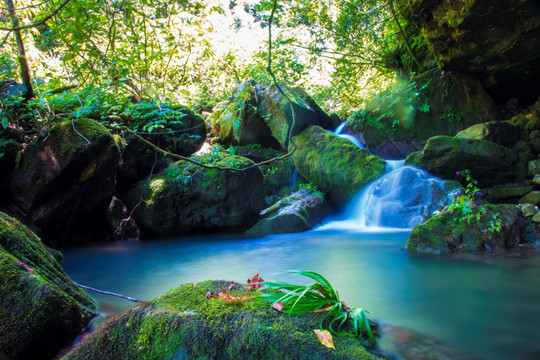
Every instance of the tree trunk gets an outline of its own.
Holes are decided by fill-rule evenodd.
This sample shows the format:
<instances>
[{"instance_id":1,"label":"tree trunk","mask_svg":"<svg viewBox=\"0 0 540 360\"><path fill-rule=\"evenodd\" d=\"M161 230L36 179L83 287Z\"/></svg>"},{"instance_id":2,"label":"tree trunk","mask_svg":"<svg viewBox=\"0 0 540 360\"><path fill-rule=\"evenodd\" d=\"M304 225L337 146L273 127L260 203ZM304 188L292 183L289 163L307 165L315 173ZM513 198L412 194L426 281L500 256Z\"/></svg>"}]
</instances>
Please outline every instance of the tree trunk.
<instances>
[{"instance_id":1,"label":"tree trunk","mask_svg":"<svg viewBox=\"0 0 540 360\"><path fill-rule=\"evenodd\" d=\"M26 95L25 96L27 100L33 97L33 88L32 86L30 72L27 60L22 37L20 29L18 29L20 26L19 20L16 14L15 7L13 0L5 0L6 5L10 15L14 33L17 43L19 55L18 56L18 60L20 68L20 74L23 84L27 89Z\"/></svg>"}]
</instances>

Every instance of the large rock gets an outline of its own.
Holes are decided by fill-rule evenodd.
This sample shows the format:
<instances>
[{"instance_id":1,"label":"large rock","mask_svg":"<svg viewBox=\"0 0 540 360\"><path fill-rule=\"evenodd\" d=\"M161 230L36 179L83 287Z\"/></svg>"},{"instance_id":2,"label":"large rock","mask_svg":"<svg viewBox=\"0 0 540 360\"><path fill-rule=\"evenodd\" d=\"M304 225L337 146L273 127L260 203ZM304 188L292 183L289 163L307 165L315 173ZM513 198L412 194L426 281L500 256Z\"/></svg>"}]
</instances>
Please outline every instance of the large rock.
<instances>
[{"instance_id":1,"label":"large rock","mask_svg":"<svg viewBox=\"0 0 540 360\"><path fill-rule=\"evenodd\" d=\"M48 136L28 146L22 155L22 159L12 174L11 186L15 200L20 209L29 215L31 221L41 227L48 236L45 240L51 243L51 238L65 236L74 221L85 221L87 214L97 209L104 211L110 202L115 185L115 173L120 160L120 152L110 132L102 125L91 119L78 119L59 123L51 128Z\"/></svg>"},{"instance_id":2,"label":"large rock","mask_svg":"<svg viewBox=\"0 0 540 360\"><path fill-rule=\"evenodd\" d=\"M292 157L293 162L300 175L307 180L315 184L327 197L331 205L340 208L348 204L356 194L363 186L384 174L386 166L386 162L380 158L373 155L367 150L359 148L348 140L335 135L317 126L311 126L293 138L297 148Z\"/></svg>"},{"instance_id":3,"label":"large rock","mask_svg":"<svg viewBox=\"0 0 540 360\"><path fill-rule=\"evenodd\" d=\"M523 175L518 164L519 158L513 150L486 140L465 139L447 136L437 136L429 139L424 147L423 151L410 154L406 159L406 164L418 166L435 175L447 179L463 181L458 172L468 169L472 178L478 181L479 186L483 187L511 181L518 177Z\"/></svg>"},{"instance_id":4,"label":"large rock","mask_svg":"<svg viewBox=\"0 0 540 360\"><path fill-rule=\"evenodd\" d=\"M221 144L242 145L259 144L265 147L280 148L279 144L272 134L270 129L263 118L263 115L259 108L263 97L263 87L254 81L250 80L237 86L230 100L222 104L212 115L210 119L212 123L212 132L219 137Z\"/></svg>"},{"instance_id":5,"label":"large rock","mask_svg":"<svg viewBox=\"0 0 540 360\"><path fill-rule=\"evenodd\" d=\"M119 317L112 319L76 346L73 351L66 356L64 360L93 359L127 360L144 359L220 359L224 360L241 359L247 360L278 359L286 360L339 359L358 359L369 360L380 359L364 347L367 342L365 334L362 339L352 336L334 337L333 341L337 350L324 348L312 330L319 329L325 313L310 313L302 315L291 315L283 314L266 306L258 306L254 299L230 302L206 296L210 293L214 294L226 290L234 297L255 296L255 292L246 289L245 285L223 281L206 281L198 283L189 283L172 290L160 297L131 309Z\"/></svg>"},{"instance_id":6,"label":"large rock","mask_svg":"<svg viewBox=\"0 0 540 360\"><path fill-rule=\"evenodd\" d=\"M97 313L95 301L74 284L64 272L53 256L44 246L38 237L19 222L3 213L0 214L0 354L12 360L41 359L50 359L62 348L70 344L80 332Z\"/></svg>"},{"instance_id":7,"label":"large rock","mask_svg":"<svg viewBox=\"0 0 540 360\"><path fill-rule=\"evenodd\" d=\"M511 248L516 246L522 242L527 224L520 209L513 205L484 205L485 214L481 215L478 222L474 216L469 225L466 221L460 221L461 214L459 209L453 212L447 211L433 217L415 228L408 237L406 248L420 252L440 254L452 252L471 251L491 251ZM489 232L490 222L495 218L502 220L500 232Z\"/></svg>"},{"instance_id":8,"label":"large rock","mask_svg":"<svg viewBox=\"0 0 540 360\"><path fill-rule=\"evenodd\" d=\"M22 148L21 144L23 140L13 129L8 128L0 131L0 200L4 200L8 196L7 193L10 192L10 179L13 171L16 165L16 159Z\"/></svg>"},{"instance_id":9,"label":"large rock","mask_svg":"<svg viewBox=\"0 0 540 360\"><path fill-rule=\"evenodd\" d=\"M520 130L508 122L488 122L474 125L457 133L454 137L467 139L488 140L500 145L512 148L520 137Z\"/></svg>"},{"instance_id":10,"label":"large rock","mask_svg":"<svg viewBox=\"0 0 540 360\"><path fill-rule=\"evenodd\" d=\"M179 235L195 231L244 230L250 227L257 221L259 212L264 208L263 176L258 166L242 172L227 170L207 169L185 161L179 161L169 167L160 174L148 180L141 181L128 195L126 201L130 208L136 207L134 214L135 219L142 231L150 235L164 236ZM253 165L252 161L242 157L213 152L194 159L216 166L241 168Z\"/></svg>"},{"instance_id":11,"label":"large rock","mask_svg":"<svg viewBox=\"0 0 540 360\"><path fill-rule=\"evenodd\" d=\"M288 233L300 232L309 230L316 226L331 210L322 193L307 188L303 188L289 196L280 200L270 207L261 212L262 219L257 222L247 233L254 234L265 234Z\"/></svg>"},{"instance_id":12,"label":"large rock","mask_svg":"<svg viewBox=\"0 0 540 360\"><path fill-rule=\"evenodd\" d=\"M260 109L273 136L285 150L288 146L289 128L292 126L290 133L292 137L300 133L309 126L316 125L326 129L334 129L336 126L335 122L325 113L305 91L299 88L290 88L285 85L280 86L285 96L273 85L265 89L261 102Z\"/></svg>"},{"instance_id":13,"label":"large rock","mask_svg":"<svg viewBox=\"0 0 540 360\"><path fill-rule=\"evenodd\" d=\"M488 91L495 99L504 104L511 98L515 97L524 102L531 102L537 99L539 95L540 69L537 65L540 60L540 10L535 1L511 0L502 3L490 0L462 0L454 1L432 0L398 0L398 4L401 11L410 21L421 28L421 33L425 37L439 67L445 71L452 70L475 73L479 75Z\"/></svg>"},{"instance_id":14,"label":"large rock","mask_svg":"<svg viewBox=\"0 0 540 360\"><path fill-rule=\"evenodd\" d=\"M165 124L148 132L145 128L150 122L157 120L151 117L128 119L128 124L133 128L137 127L141 130L139 136L166 151L177 155L188 156L200 150L206 138L206 125L203 117L183 106L175 106L167 109L172 114ZM122 154L122 162L117 175L118 184L117 193L123 193L129 190L138 182L150 176L152 172L155 174L166 168L169 164L162 153L155 150L137 136L131 133L126 133L125 138L120 142Z\"/></svg>"}]
</instances>

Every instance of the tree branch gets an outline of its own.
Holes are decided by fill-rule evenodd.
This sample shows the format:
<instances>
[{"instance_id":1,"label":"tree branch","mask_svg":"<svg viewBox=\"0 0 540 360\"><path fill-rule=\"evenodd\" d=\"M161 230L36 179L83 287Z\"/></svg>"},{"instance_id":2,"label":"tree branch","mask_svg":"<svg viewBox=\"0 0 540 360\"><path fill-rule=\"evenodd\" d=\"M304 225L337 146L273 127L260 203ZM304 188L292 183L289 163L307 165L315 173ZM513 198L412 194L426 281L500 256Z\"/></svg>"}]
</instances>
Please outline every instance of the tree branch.
<instances>
[{"instance_id":1,"label":"tree branch","mask_svg":"<svg viewBox=\"0 0 540 360\"><path fill-rule=\"evenodd\" d=\"M26 26L15 26L12 28L6 28L0 27L0 30L5 31L12 31L28 29L42 25L47 21L54 17L56 15L61 11L63 7L65 7L70 0L64 0L64 2L60 5L54 11L44 18L43 19Z\"/></svg>"},{"instance_id":2,"label":"tree branch","mask_svg":"<svg viewBox=\"0 0 540 360\"><path fill-rule=\"evenodd\" d=\"M409 44L408 40L399 22L393 5L393 0L388 0L389 5L392 16L397 25L399 29L400 34L409 53L420 70L424 67L422 65L420 62L412 50L412 49Z\"/></svg>"}]
</instances>

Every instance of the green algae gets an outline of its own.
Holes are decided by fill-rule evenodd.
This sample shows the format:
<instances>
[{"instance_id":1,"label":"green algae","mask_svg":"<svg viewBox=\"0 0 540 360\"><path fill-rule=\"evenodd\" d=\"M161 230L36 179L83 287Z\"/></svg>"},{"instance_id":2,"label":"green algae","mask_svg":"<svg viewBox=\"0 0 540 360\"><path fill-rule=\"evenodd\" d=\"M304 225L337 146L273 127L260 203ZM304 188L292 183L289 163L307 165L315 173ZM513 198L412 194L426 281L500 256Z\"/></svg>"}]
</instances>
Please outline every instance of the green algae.
<instances>
[{"instance_id":1,"label":"green algae","mask_svg":"<svg viewBox=\"0 0 540 360\"><path fill-rule=\"evenodd\" d=\"M120 359L308 359L378 359L364 348L368 342L367 338L347 337L333 339L337 350L328 349L322 346L313 332L319 325L324 314L316 313L301 315L287 315L276 311L267 306L261 306L253 297L243 301L228 302L220 299L206 297L207 292L216 293L234 285L228 292L232 296L255 296L256 292L248 289L245 285L224 281L206 281L201 283L185 284L146 304L138 305L117 318L111 320L82 342L63 359L89 359L93 358Z\"/></svg>"}]
</instances>

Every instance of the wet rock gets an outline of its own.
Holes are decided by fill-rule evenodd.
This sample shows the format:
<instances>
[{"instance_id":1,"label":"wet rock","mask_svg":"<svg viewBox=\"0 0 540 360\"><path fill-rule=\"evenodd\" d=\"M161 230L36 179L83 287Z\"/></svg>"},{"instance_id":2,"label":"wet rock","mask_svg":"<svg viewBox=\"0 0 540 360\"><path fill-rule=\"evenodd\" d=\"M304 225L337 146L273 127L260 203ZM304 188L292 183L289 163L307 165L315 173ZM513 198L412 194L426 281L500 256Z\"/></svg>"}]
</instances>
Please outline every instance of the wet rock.
<instances>
[{"instance_id":1,"label":"wet rock","mask_svg":"<svg viewBox=\"0 0 540 360\"><path fill-rule=\"evenodd\" d=\"M536 206L540 204L540 191L531 191L522 197L518 202L520 204L524 204L528 203L533 205Z\"/></svg>"},{"instance_id":2,"label":"wet rock","mask_svg":"<svg viewBox=\"0 0 540 360\"><path fill-rule=\"evenodd\" d=\"M518 207L511 205L484 205L485 212L480 215L478 221L475 216L470 220L470 224L465 220L460 220L464 216L459 209L452 212L447 211L433 217L415 228L409 236L406 247L408 249L420 252L439 254L466 251L492 251L512 248L524 241L523 237L527 223ZM489 231L491 221L496 221L495 218L500 220L500 231Z\"/></svg>"},{"instance_id":3,"label":"wet rock","mask_svg":"<svg viewBox=\"0 0 540 360\"><path fill-rule=\"evenodd\" d=\"M536 214L536 206L529 203L521 203L523 204L518 204L518 206L522 212L524 217L529 218Z\"/></svg>"},{"instance_id":4,"label":"wet rock","mask_svg":"<svg viewBox=\"0 0 540 360\"><path fill-rule=\"evenodd\" d=\"M316 226L322 220L325 215L329 214L331 210L322 193L307 188L303 188L287 197L280 200L270 207L261 212L262 219L257 222L247 233L252 234L266 234L289 233L300 232L309 230Z\"/></svg>"},{"instance_id":5,"label":"wet rock","mask_svg":"<svg viewBox=\"0 0 540 360\"><path fill-rule=\"evenodd\" d=\"M225 290L233 297L254 296L253 290L246 290L248 286L228 281L206 281L202 282L185 284L145 304L138 305L118 317L112 319L77 345L74 350L65 357L66 360L85 359L98 359L105 353L109 359L214 359L281 359L285 360L338 359L355 359L374 360L380 358L365 349L367 341L366 337L334 337L333 341L338 351L323 347L312 330L319 328L325 313L310 313L302 315L289 315L276 311L268 306L258 306L255 300L229 302L220 299L204 297L209 293L217 293Z\"/></svg>"},{"instance_id":6,"label":"wet rock","mask_svg":"<svg viewBox=\"0 0 540 360\"><path fill-rule=\"evenodd\" d=\"M102 125L91 119L77 119L72 121L66 121L53 126L47 136L30 145L25 149L20 162L13 172L11 186L16 203L30 217L31 221L43 229L47 244L58 245L55 239L65 236L75 221L93 221L87 214L96 211L104 212L110 202L115 185L116 170L120 160L120 152L110 132Z\"/></svg>"},{"instance_id":7,"label":"wet rock","mask_svg":"<svg viewBox=\"0 0 540 360\"><path fill-rule=\"evenodd\" d=\"M311 126L293 138L297 148L292 157L293 162L300 175L308 181L314 183L327 197L332 206L341 208L348 204L356 194L363 186L384 174L386 166L385 161L366 150L359 148L346 139L341 138L317 126Z\"/></svg>"},{"instance_id":8,"label":"wet rock","mask_svg":"<svg viewBox=\"0 0 540 360\"><path fill-rule=\"evenodd\" d=\"M113 234L114 240L121 240L138 239L140 235L140 232L138 227L127 208L121 200L113 196L113 197L106 212L106 216L109 227Z\"/></svg>"},{"instance_id":9,"label":"wet rock","mask_svg":"<svg viewBox=\"0 0 540 360\"><path fill-rule=\"evenodd\" d=\"M3 213L0 214L0 354L4 353L10 360L43 359L51 359L61 348L70 344L80 332L97 313L96 302L74 284L64 272L53 256L43 245L38 237L19 222Z\"/></svg>"},{"instance_id":10,"label":"wet rock","mask_svg":"<svg viewBox=\"0 0 540 360\"><path fill-rule=\"evenodd\" d=\"M512 184L508 185L498 185L493 187L488 190L488 195L494 200L499 201L506 200L506 202L511 202L516 200L528 193L531 192L532 188L531 186L524 185L520 186L519 184Z\"/></svg>"},{"instance_id":11,"label":"wet rock","mask_svg":"<svg viewBox=\"0 0 540 360\"><path fill-rule=\"evenodd\" d=\"M465 139L446 136L436 136L429 139L421 152L413 153L408 156L405 163L418 166L431 173L446 179L461 180L458 172L468 169L473 179L477 180L480 187L484 187L512 181L525 175L520 171L518 155L509 148L484 140Z\"/></svg>"},{"instance_id":12,"label":"wet rock","mask_svg":"<svg viewBox=\"0 0 540 360\"><path fill-rule=\"evenodd\" d=\"M512 147L518 141L520 136L519 129L507 122L489 122L485 123L477 124L470 127L457 133L455 137L459 138L483 140L487 140L503 146Z\"/></svg>"},{"instance_id":13,"label":"wet rock","mask_svg":"<svg viewBox=\"0 0 540 360\"><path fill-rule=\"evenodd\" d=\"M540 159L535 159L537 160L533 160L528 163L528 175L531 177L535 177L536 175L540 175Z\"/></svg>"},{"instance_id":14,"label":"wet rock","mask_svg":"<svg viewBox=\"0 0 540 360\"><path fill-rule=\"evenodd\" d=\"M264 207L263 175L257 166L242 172L226 170L207 169L185 161L179 161L147 181L142 181L127 195L126 202L130 208L135 208L134 217L142 232L154 236L167 236L180 235L196 231L242 231L252 226L257 221L259 213ZM246 158L220 153L211 152L196 158L200 162L216 166L240 168L251 166L253 162Z\"/></svg>"}]
</instances>

